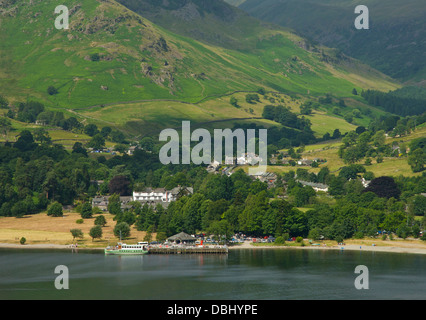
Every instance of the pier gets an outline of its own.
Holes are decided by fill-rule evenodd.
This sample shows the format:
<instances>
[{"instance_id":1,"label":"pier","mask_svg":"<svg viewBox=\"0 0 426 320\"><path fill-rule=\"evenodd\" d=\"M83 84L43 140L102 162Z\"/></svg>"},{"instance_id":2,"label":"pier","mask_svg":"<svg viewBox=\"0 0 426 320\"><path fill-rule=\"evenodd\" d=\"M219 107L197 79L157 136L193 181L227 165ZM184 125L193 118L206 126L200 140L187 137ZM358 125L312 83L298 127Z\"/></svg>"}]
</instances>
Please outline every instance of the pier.
<instances>
[{"instance_id":1,"label":"pier","mask_svg":"<svg viewBox=\"0 0 426 320\"><path fill-rule=\"evenodd\" d=\"M163 246L159 247L149 247L149 254L228 254L228 248L222 246L218 247L202 246Z\"/></svg>"}]
</instances>

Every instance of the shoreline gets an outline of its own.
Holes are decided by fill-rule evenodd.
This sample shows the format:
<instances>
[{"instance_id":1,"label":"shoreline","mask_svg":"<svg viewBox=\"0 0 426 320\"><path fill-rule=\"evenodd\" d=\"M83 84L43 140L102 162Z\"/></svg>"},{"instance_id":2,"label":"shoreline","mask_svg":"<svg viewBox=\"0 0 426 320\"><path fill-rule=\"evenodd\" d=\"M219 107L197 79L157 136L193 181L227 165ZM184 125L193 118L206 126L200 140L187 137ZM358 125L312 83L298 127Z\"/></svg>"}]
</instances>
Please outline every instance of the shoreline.
<instances>
[{"instance_id":1,"label":"shoreline","mask_svg":"<svg viewBox=\"0 0 426 320\"><path fill-rule=\"evenodd\" d=\"M271 245L267 246L263 245L252 245L249 243L245 243L243 244L229 247L230 250L241 249L288 249L311 250L328 250L351 251L363 251L376 252L399 253L422 254L426 254L426 248L409 247L394 245L390 246L386 246L350 244L341 245L323 246L306 245L304 246L279 246Z\"/></svg>"},{"instance_id":2,"label":"shoreline","mask_svg":"<svg viewBox=\"0 0 426 320\"><path fill-rule=\"evenodd\" d=\"M394 245L390 246L364 245L350 244L326 246L315 246L311 245L301 246L289 246L267 245L269 246L261 245L253 245L250 243L245 243L240 245L228 246L228 250L258 250L262 249L266 250L275 249L283 250L287 249L308 250L329 250L352 251L384 252L391 253L426 254L426 248L408 247ZM69 244L64 245L60 244L41 244L24 244L24 245L13 243L0 243L0 249L24 249L28 250L35 249L43 249L80 250L104 250L104 247L79 247L75 248L73 245Z\"/></svg>"},{"instance_id":3,"label":"shoreline","mask_svg":"<svg viewBox=\"0 0 426 320\"><path fill-rule=\"evenodd\" d=\"M74 247L73 245L69 244L64 245L58 244L41 244L43 243L37 244L24 244L24 245L13 243L0 243L0 249L6 249L4 248L15 249L29 249L27 250L34 249L61 249L82 250L104 250L104 248L102 247Z\"/></svg>"}]
</instances>

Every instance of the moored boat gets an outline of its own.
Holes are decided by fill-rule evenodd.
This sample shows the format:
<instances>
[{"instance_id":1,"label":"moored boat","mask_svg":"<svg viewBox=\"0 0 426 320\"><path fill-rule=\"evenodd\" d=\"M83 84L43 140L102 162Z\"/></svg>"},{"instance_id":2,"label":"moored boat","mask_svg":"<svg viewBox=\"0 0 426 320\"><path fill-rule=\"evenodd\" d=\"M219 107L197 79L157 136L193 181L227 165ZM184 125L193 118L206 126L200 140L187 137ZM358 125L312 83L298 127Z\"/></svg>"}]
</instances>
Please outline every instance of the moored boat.
<instances>
[{"instance_id":1,"label":"moored boat","mask_svg":"<svg viewBox=\"0 0 426 320\"><path fill-rule=\"evenodd\" d=\"M145 254L149 253L148 244L147 242L138 242L138 244L135 244L131 245L119 242L116 246L108 246L108 247L104 249L105 254L118 255L136 255Z\"/></svg>"}]
</instances>

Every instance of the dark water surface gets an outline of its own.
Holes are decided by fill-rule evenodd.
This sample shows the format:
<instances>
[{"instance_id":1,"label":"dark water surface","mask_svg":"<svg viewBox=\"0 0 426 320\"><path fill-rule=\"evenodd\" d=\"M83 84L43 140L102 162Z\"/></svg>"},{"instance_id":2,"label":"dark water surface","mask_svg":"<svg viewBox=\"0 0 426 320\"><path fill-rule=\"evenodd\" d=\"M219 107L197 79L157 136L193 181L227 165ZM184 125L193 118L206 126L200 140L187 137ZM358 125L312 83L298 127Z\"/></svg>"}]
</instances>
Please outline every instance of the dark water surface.
<instances>
[{"instance_id":1,"label":"dark water surface","mask_svg":"<svg viewBox=\"0 0 426 320\"><path fill-rule=\"evenodd\" d=\"M426 255L364 252L353 251L278 249L230 250L229 255L156 255L134 256L105 256L103 252L78 250L77 252L54 250L30 250L0 249L0 299L125 299L192 300L242 300L311 299L331 300L350 299L426 299ZM368 269L369 290L356 290L354 283L359 274L354 273L356 265L365 265ZM69 273L69 289L55 289L55 278L59 276L54 269L59 265L67 266Z\"/></svg>"}]
</instances>

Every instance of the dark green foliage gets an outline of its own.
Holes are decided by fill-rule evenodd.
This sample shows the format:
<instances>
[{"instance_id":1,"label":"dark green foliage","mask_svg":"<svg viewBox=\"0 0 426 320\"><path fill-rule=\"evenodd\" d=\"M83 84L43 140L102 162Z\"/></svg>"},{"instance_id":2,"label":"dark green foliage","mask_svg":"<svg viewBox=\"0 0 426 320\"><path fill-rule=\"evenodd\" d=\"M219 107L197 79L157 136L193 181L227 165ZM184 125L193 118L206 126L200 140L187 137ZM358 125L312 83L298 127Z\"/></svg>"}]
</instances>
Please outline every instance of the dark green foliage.
<instances>
[{"instance_id":1,"label":"dark green foliage","mask_svg":"<svg viewBox=\"0 0 426 320\"><path fill-rule=\"evenodd\" d=\"M372 90L366 90L361 93L362 97L367 100L370 105L382 107L386 111L395 114L403 116L412 115L418 115L422 114L426 112L426 97L423 95L414 95L414 93L401 93L397 91L390 92L386 93L380 91Z\"/></svg>"},{"instance_id":2,"label":"dark green foliage","mask_svg":"<svg viewBox=\"0 0 426 320\"><path fill-rule=\"evenodd\" d=\"M266 235L281 236L285 235L306 237L313 229L313 235L334 239L365 235L375 235L377 231L386 228L398 230L405 205L416 215L424 211L421 193L426 193L426 180L424 175L410 178L399 177L392 180L381 177L372 181L369 188L365 190L359 180L360 176L375 178L360 165L351 165L344 167L336 174L323 165L317 175L299 167L296 172L290 172L280 175L275 188L270 188L263 182L254 180L241 170L235 171L231 176L207 173L204 167L188 165L164 166L158 161L158 154L135 150L134 155L115 156L101 161L87 157L78 152L69 152L57 146L33 143L28 133L23 131L20 148L0 144L0 216L21 216L46 210L52 214L53 207L83 201L80 210L82 217L89 218L93 212L87 194L108 194L110 184L122 189L114 177L125 177L127 191L132 190L132 186L168 187L172 188L181 185L194 187L194 195L183 194L166 208L132 203L122 212L119 194L109 197L109 211L114 214L117 225L133 225L139 230L155 232L168 236L183 231L190 233L211 232L229 236L230 232L243 232L251 235L262 236ZM324 204L311 187L301 185L296 179L324 183L329 186L329 194L335 198L326 201L334 204ZM369 141L371 136L368 131L347 136L346 141L350 147L357 146L365 139ZM409 146L421 150L424 146L424 140L416 140ZM415 234L414 224L409 221L407 230L402 235ZM311 208L306 212L298 210L297 206ZM99 187L92 180L105 180ZM283 194L285 189L286 200L275 196ZM100 223L98 217L95 224Z\"/></svg>"},{"instance_id":3,"label":"dark green foliage","mask_svg":"<svg viewBox=\"0 0 426 320\"><path fill-rule=\"evenodd\" d=\"M374 192L377 196L387 198L399 198L400 193L401 193L397 185L392 177L382 176L384 177L379 177L372 180L369 185L365 190L365 192L370 192L368 191Z\"/></svg>"},{"instance_id":4,"label":"dark green foliage","mask_svg":"<svg viewBox=\"0 0 426 320\"><path fill-rule=\"evenodd\" d=\"M9 104L8 100L4 97L5 96L0 95L0 108L3 109L7 108Z\"/></svg>"},{"instance_id":5,"label":"dark green foliage","mask_svg":"<svg viewBox=\"0 0 426 320\"><path fill-rule=\"evenodd\" d=\"M83 233L81 229L71 229L70 231L73 237L73 242L75 239L76 238L83 238Z\"/></svg>"},{"instance_id":6,"label":"dark green foliage","mask_svg":"<svg viewBox=\"0 0 426 320\"><path fill-rule=\"evenodd\" d=\"M90 55L90 60L96 62L100 60L100 56L99 53L95 53Z\"/></svg>"},{"instance_id":7,"label":"dark green foliage","mask_svg":"<svg viewBox=\"0 0 426 320\"><path fill-rule=\"evenodd\" d=\"M53 86L49 86L47 89L47 93L50 95L54 95L58 93L58 90Z\"/></svg>"},{"instance_id":8,"label":"dark green foliage","mask_svg":"<svg viewBox=\"0 0 426 320\"><path fill-rule=\"evenodd\" d=\"M125 222L118 222L115 227L114 226L113 232L116 237L127 238L129 237L131 233L130 226Z\"/></svg>"},{"instance_id":9,"label":"dark green foliage","mask_svg":"<svg viewBox=\"0 0 426 320\"><path fill-rule=\"evenodd\" d=\"M81 216L83 219L87 219L92 218L92 207L90 203L88 202L84 202L86 203L83 203L81 211Z\"/></svg>"},{"instance_id":10,"label":"dark green foliage","mask_svg":"<svg viewBox=\"0 0 426 320\"><path fill-rule=\"evenodd\" d=\"M102 228L100 225L96 225L90 229L89 234L92 238L92 241L97 238L101 238L103 233Z\"/></svg>"},{"instance_id":11,"label":"dark green foliage","mask_svg":"<svg viewBox=\"0 0 426 320\"><path fill-rule=\"evenodd\" d=\"M53 202L48 208L47 215L55 217L62 217L63 215L62 205L58 202Z\"/></svg>"},{"instance_id":12,"label":"dark green foliage","mask_svg":"<svg viewBox=\"0 0 426 320\"><path fill-rule=\"evenodd\" d=\"M96 225L100 225L101 227L105 226L107 222L104 216L105 215L100 215L96 217L94 223Z\"/></svg>"},{"instance_id":13,"label":"dark green foliage","mask_svg":"<svg viewBox=\"0 0 426 320\"><path fill-rule=\"evenodd\" d=\"M253 103L260 102L259 96L256 94L247 94L245 97L246 102L249 103Z\"/></svg>"}]
</instances>

